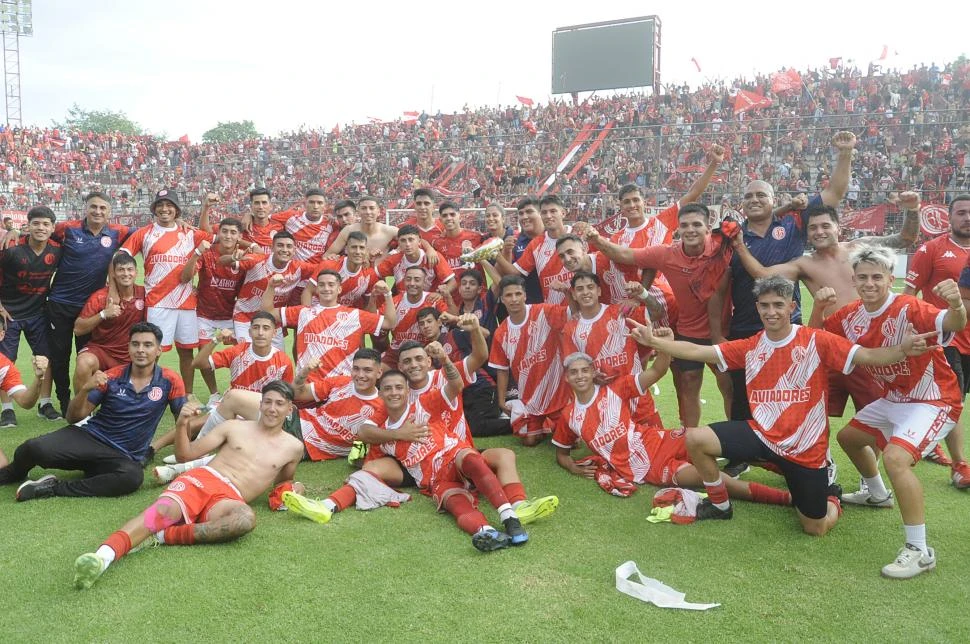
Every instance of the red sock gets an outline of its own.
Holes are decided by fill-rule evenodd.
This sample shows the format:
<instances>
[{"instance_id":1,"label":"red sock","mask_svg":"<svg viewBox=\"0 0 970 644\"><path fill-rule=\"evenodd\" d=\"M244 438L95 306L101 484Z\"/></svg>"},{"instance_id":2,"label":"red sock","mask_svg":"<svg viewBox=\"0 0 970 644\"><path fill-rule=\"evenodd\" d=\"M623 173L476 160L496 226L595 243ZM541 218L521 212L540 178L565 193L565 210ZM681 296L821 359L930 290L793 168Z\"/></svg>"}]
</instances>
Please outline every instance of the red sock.
<instances>
[{"instance_id":1,"label":"red sock","mask_svg":"<svg viewBox=\"0 0 970 644\"><path fill-rule=\"evenodd\" d=\"M750 482L749 487L753 502L787 506L791 506L791 496L790 492L768 486L755 482Z\"/></svg>"},{"instance_id":2,"label":"red sock","mask_svg":"<svg viewBox=\"0 0 970 644\"><path fill-rule=\"evenodd\" d=\"M130 536L124 531L118 530L110 535L103 544L114 550L116 559L119 559L129 552L132 546Z\"/></svg>"},{"instance_id":3,"label":"red sock","mask_svg":"<svg viewBox=\"0 0 970 644\"><path fill-rule=\"evenodd\" d=\"M498 479L489 467L479 452L468 452L463 459L460 469L461 473L473 483L476 489L486 497L492 506L496 509L509 502Z\"/></svg>"},{"instance_id":4,"label":"red sock","mask_svg":"<svg viewBox=\"0 0 970 644\"><path fill-rule=\"evenodd\" d=\"M461 493L456 493L448 497L444 504L444 508L455 517L459 528L469 534L473 535L486 525L488 525L488 521L480 511L476 510L468 496Z\"/></svg>"},{"instance_id":5,"label":"red sock","mask_svg":"<svg viewBox=\"0 0 970 644\"><path fill-rule=\"evenodd\" d=\"M355 503L356 497L356 492L354 488L348 484L341 487L331 494L328 498L330 500L337 506L337 511L341 511L346 509Z\"/></svg>"},{"instance_id":6,"label":"red sock","mask_svg":"<svg viewBox=\"0 0 970 644\"><path fill-rule=\"evenodd\" d=\"M725 483L721 479L715 484L711 484L707 482L704 482L704 487L708 494L710 502L714 504L728 503L729 499Z\"/></svg>"},{"instance_id":7,"label":"red sock","mask_svg":"<svg viewBox=\"0 0 970 644\"><path fill-rule=\"evenodd\" d=\"M164 543L167 545L191 545L195 543L194 530L194 524L180 524L182 525L170 526L164 530Z\"/></svg>"},{"instance_id":8,"label":"red sock","mask_svg":"<svg viewBox=\"0 0 970 644\"><path fill-rule=\"evenodd\" d=\"M512 482L504 485L503 490L510 503L514 504L527 499L527 496L523 484L520 482Z\"/></svg>"}]
</instances>

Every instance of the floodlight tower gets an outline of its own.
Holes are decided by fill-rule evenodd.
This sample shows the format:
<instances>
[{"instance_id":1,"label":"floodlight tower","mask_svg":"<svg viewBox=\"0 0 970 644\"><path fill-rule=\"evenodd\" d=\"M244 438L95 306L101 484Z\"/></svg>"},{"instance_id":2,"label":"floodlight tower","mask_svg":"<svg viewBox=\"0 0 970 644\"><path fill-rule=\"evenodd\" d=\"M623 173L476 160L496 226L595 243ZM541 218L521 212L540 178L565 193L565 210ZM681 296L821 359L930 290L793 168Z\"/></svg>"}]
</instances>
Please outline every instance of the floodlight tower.
<instances>
[{"instance_id":1,"label":"floodlight tower","mask_svg":"<svg viewBox=\"0 0 970 644\"><path fill-rule=\"evenodd\" d=\"M19 49L19 38L32 36L32 0L0 0L0 34L2 34L6 113L6 123L8 127L19 127L22 121Z\"/></svg>"}]
</instances>

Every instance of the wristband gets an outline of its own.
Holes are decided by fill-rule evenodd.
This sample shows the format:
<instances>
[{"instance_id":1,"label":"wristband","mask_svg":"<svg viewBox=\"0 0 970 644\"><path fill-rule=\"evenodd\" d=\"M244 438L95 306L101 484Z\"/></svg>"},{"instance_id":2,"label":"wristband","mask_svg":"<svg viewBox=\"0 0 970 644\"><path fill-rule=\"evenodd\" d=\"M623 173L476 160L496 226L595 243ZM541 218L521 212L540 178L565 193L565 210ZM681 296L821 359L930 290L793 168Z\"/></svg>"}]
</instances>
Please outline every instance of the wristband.
<instances>
[{"instance_id":1,"label":"wristband","mask_svg":"<svg viewBox=\"0 0 970 644\"><path fill-rule=\"evenodd\" d=\"M642 288L641 292L638 299L645 300L649 297L649 292L647 288L643 287Z\"/></svg>"},{"instance_id":2,"label":"wristband","mask_svg":"<svg viewBox=\"0 0 970 644\"><path fill-rule=\"evenodd\" d=\"M104 309L99 313L101 319L103 320L107 320Z\"/></svg>"},{"instance_id":3,"label":"wristband","mask_svg":"<svg viewBox=\"0 0 970 644\"><path fill-rule=\"evenodd\" d=\"M201 257L203 254L200 248L196 248L194 251L195 255L199 257Z\"/></svg>"}]
</instances>

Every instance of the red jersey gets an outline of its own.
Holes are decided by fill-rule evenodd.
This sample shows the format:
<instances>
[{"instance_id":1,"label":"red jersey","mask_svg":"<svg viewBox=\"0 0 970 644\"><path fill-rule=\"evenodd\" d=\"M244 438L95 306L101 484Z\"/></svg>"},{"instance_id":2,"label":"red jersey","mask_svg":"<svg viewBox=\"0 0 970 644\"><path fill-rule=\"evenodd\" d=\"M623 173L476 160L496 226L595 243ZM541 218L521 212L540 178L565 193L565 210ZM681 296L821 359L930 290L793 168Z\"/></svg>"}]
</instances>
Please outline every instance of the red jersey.
<instances>
[{"instance_id":1,"label":"red jersey","mask_svg":"<svg viewBox=\"0 0 970 644\"><path fill-rule=\"evenodd\" d=\"M472 250L482 243L482 237L481 233L461 229L456 237L448 237L443 233L431 242L433 247L444 257L453 271L459 268L464 264L458 258L464 253Z\"/></svg>"},{"instance_id":2,"label":"red jersey","mask_svg":"<svg viewBox=\"0 0 970 644\"><path fill-rule=\"evenodd\" d=\"M121 314L114 318L103 320L92 330L89 343L98 347L114 359L122 363L130 362L129 347L129 331L133 325L146 321L146 295L144 286L134 285L133 298L126 300L122 300L118 303L121 308ZM92 293L79 314L78 318L86 318L96 315L105 308L109 289L106 287Z\"/></svg>"},{"instance_id":3,"label":"red jersey","mask_svg":"<svg viewBox=\"0 0 970 644\"><path fill-rule=\"evenodd\" d=\"M922 244L911 258L905 282L906 286L914 289L917 293L922 292L922 299L941 310L949 307L947 301L937 296L932 290L938 283L946 279L959 280L961 272L970 259L970 248L960 246L953 241L948 233ZM962 355L970 355L970 328L966 328L955 334L951 343Z\"/></svg>"},{"instance_id":4,"label":"red jersey","mask_svg":"<svg viewBox=\"0 0 970 644\"><path fill-rule=\"evenodd\" d=\"M316 285L316 278L322 270L335 270L341 275L341 293L338 299L338 304L353 308L364 308L367 303L367 298L374 286L380 279L373 268L365 266L360 268L355 272L349 271L346 257L335 260L324 260L318 266L314 275L310 282ZM316 295L312 304L317 304Z\"/></svg>"},{"instance_id":5,"label":"red jersey","mask_svg":"<svg viewBox=\"0 0 970 644\"><path fill-rule=\"evenodd\" d=\"M679 310L676 329L677 334L696 339L709 339L711 335L707 305L728 268L732 253L722 251L720 246L713 245L709 237L702 255L694 256L685 255L680 241L668 246L656 246L635 250L633 259L638 268L662 270L675 295Z\"/></svg>"},{"instance_id":6,"label":"red jersey","mask_svg":"<svg viewBox=\"0 0 970 644\"><path fill-rule=\"evenodd\" d=\"M350 375L354 352L363 347L364 334L380 334L383 321L383 315L337 305L332 307L284 307L280 309L280 316L284 327L296 329L295 348L298 359L297 367L301 368L313 360L318 358L321 371L329 376Z\"/></svg>"},{"instance_id":7,"label":"red jersey","mask_svg":"<svg viewBox=\"0 0 970 644\"><path fill-rule=\"evenodd\" d=\"M500 324L493 337L488 365L496 369L510 371L510 382L516 384L521 400L530 416L545 416L561 408L566 402L566 388L563 383L563 372L559 338L567 321L568 307L548 304L526 305L526 317L521 324L514 324L510 316Z\"/></svg>"},{"instance_id":8,"label":"red jersey","mask_svg":"<svg viewBox=\"0 0 970 644\"><path fill-rule=\"evenodd\" d=\"M317 461L344 457L348 455L361 426L366 422L379 426L386 422L387 416L385 407L376 390L370 394L362 394L358 392L349 376L332 377L318 370L313 372L307 382L314 400L321 404L315 407L300 410L301 425L304 443L311 460Z\"/></svg>"},{"instance_id":9,"label":"red jersey","mask_svg":"<svg viewBox=\"0 0 970 644\"><path fill-rule=\"evenodd\" d=\"M648 215L642 225L632 228L628 226L610 236L610 241L620 246L635 249L671 245L674 233L678 227L679 201L652 217ZM629 281L640 281L639 268L635 266L621 266Z\"/></svg>"},{"instance_id":10,"label":"red jersey","mask_svg":"<svg viewBox=\"0 0 970 644\"><path fill-rule=\"evenodd\" d=\"M265 225L258 225L254 220L251 226L251 230L242 232L242 239L251 242L257 246L249 249L255 253L271 254L273 238L277 232L283 230L285 220L279 219L280 212L272 216ZM292 214L287 210L287 215Z\"/></svg>"},{"instance_id":11,"label":"red jersey","mask_svg":"<svg viewBox=\"0 0 970 644\"><path fill-rule=\"evenodd\" d=\"M211 320L228 320L232 319L234 308L245 274L237 265L219 265L221 253L215 245L202 254L197 263L198 273L198 300L197 313L199 317Z\"/></svg>"},{"instance_id":12,"label":"red jersey","mask_svg":"<svg viewBox=\"0 0 970 644\"><path fill-rule=\"evenodd\" d=\"M514 265L524 277L536 271L545 304L563 304L567 301L565 293L549 289L550 285L556 281L568 284L572 273L564 268L556 252L556 239L549 236L548 232L544 232L542 236L532 239Z\"/></svg>"},{"instance_id":13,"label":"red jersey","mask_svg":"<svg viewBox=\"0 0 970 644\"><path fill-rule=\"evenodd\" d=\"M253 350L250 342L244 341L213 354L208 358L211 369L226 368L230 369L230 387L259 393L264 386L275 379L293 383L294 372L291 360L286 353L272 346L268 355L259 357Z\"/></svg>"},{"instance_id":14,"label":"red jersey","mask_svg":"<svg viewBox=\"0 0 970 644\"><path fill-rule=\"evenodd\" d=\"M623 266L616 264L602 253L594 252L589 254L592 265L590 270L600 279L601 293L600 301L604 304L617 304L628 299L626 292L626 283L628 279ZM629 281L640 281L639 276ZM571 272L568 279L572 279Z\"/></svg>"},{"instance_id":15,"label":"red jersey","mask_svg":"<svg viewBox=\"0 0 970 644\"><path fill-rule=\"evenodd\" d=\"M293 290L297 287L302 287L314 274L315 266L292 259L282 268L275 267L271 256L261 255L248 255L235 264L245 274L233 310L233 320L241 322L249 322L254 314L261 310L262 298L270 276L277 273L283 275L283 282L274 288L274 307L285 306Z\"/></svg>"},{"instance_id":16,"label":"red jersey","mask_svg":"<svg viewBox=\"0 0 970 644\"><path fill-rule=\"evenodd\" d=\"M599 312L591 319L575 315L566 322L562 335L562 354L563 358L575 352L583 352L593 358L594 366L610 380L620 376L641 373L642 366L638 357L637 343L626 332L625 318L629 317L641 324L646 324L646 312L644 308L636 308L626 316L619 305L609 305L601 304Z\"/></svg>"},{"instance_id":17,"label":"red jersey","mask_svg":"<svg viewBox=\"0 0 970 644\"><path fill-rule=\"evenodd\" d=\"M15 365L4 355L0 353L0 390L4 391L8 396L27 389L22 382L21 376Z\"/></svg>"},{"instance_id":18,"label":"red jersey","mask_svg":"<svg viewBox=\"0 0 970 644\"><path fill-rule=\"evenodd\" d=\"M144 260L144 282L147 306L173 309L192 310L196 308L196 296L195 289L191 282L181 283L180 278L182 269L197 246L204 240L212 241L212 235L196 229L183 229L177 226L165 228L153 223L137 230L126 240L121 249L133 256L141 253Z\"/></svg>"},{"instance_id":19,"label":"red jersey","mask_svg":"<svg viewBox=\"0 0 970 644\"><path fill-rule=\"evenodd\" d=\"M769 449L787 459L805 467L816 469L826 465L829 430L827 411L828 369L848 374L853 370L852 357L859 347L840 336L817 329L793 325L791 332L784 340L773 342L762 331L749 338L721 343L714 347L718 357L718 367L722 370L745 369L748 397L754 421L749 421L756 434Z\"/></svg>"},{"instance_id":20,"label":"red jersey","mask_svg":"<svg viewBox=\"0 0 970 644\"><path fill-rule=\"evenodd\" d=\"M422 395L433 390L443 391L449 381L441 368L429 371L429 379L425 386L420 388L409 387L409 403L413 404L417 402ZM449 355L462 380L463 388L467 388L479 382L477 373L469 371L468 358L460 359ZM473 438L467 431L467 424L456 425L454 430L459 438L473 446Z\"/></svg>"},{"instance_id":21,"label":"red jersey","mask_svg":"<svg viewBox=\"0 0 970 644\"><path fill-rule=\"evenodd\" d=\"M328 248L334 233L334 227L332 222L327 216L323 216L316 222L310 220L305 212L298 214L291 214L284 223L284 229L293 235L296 249L294 257L300 261L316 263L320 261Z\"/></svg>"},{"instance_id":22,"label":"red jersey","mask_svg":"<svg viewBox=\"0 0 970 644\"><path fill-rule=\"evenodd\" d=\"M423 308L432 306L440 312L447 312L447 306L441 298L434 305L426 303L431 293L423 292L417 304L409 301L406 294L395 295L392 300L397 316L397 322L392 331L392 336L390 346L391 350L397 351L401 344L408 340L415 340L423 343L423 338L418 326L417 314Z\"/></svg>"},{"instance_id":23,"label":"red jersey","mask_svg":"<svg viewBox=\"0 0 970 644\"><path fill-rule=\"evenodd\" d=\"M623 478L636 483L643 483L651 467L649 446L654 443L660 444L664 431L660 428L650 428L634 423L632 411L638 397L647 393L640 389L638 377L631 375L626 375L607 385L596 386L591 400L585 404L578 402L573 394L554 428L552 443L558 447L572 449L581 440L586 443L590 450L605 459Z\"/></svg>"},{"instance_id":24,"label":"red jersey","mask_svg":"<svg viewBox=\"0 0 970 644\"><path fill-rule=\"evenodd\" d=\"M403 253L397 252L391 253L376 266L377 275L382 279L389 276L393 277L395 284L402 284L407 269L414 266L420 266L426 269L428 273L424 290L434 292L438 286L454 279L454 273L443 256L437 252L438 260L434 267L429 265L425 252L421 249L419 259L413 262L407 259Z\"/></svg>"},{"instance_id":25,"label":"red jersey","mask_svg":"<svg viewBox=\"0 0 970 644\"><path fill-rule=\"evenodd\" d=\"M876 312L867 312L860 300L850 303L826 319L824 328L845 337L859 345L872 348L899 345L909 323L913 325L918 334L936 330L939 346L919 356L912 356L901 362L886 366L865 366L866 370L886 387L886 400L899 403L920 402L948 409L949 417L955 422L959 419L963 398L955 375L945 357L942 348L953 338L953 333L943 331L942 326L946 312L912 296L890 292L886 303Z\"/></svg>"},{"instance_id":26,"label":"red jersey","mask_svg":"<svg viewBox=\"0 0 970 644\"><path fill-rule=\"evenodd\" d=\"M460 394L452 401L442 389L431 389L420 396L416 402L409 403L408 408L398 421L386 421L384 428L390 431L397 429L411 417L416 424L427 424L430 435L422 442L396 441L376 445L371 448L372 454L393 456L410 473L419 488L429 490L434 486L440 474L448 468L462 449L473 447L469 442L460 438L468 433Z\"/></svg>"},{"instance_id":27,"label":"red jersey","mask_svg":"<svg viewBox=\"0 0 970 644\"><path fill-rule=\"evenodd\" d=\"M431 228L423 228L418 222L416 216L412 215L403 221L399 227L399 228L405 225L412 225L418 228L420 237L429 243L433 243L443 232L443 225L439 219L435 219Z\"/></svg>"}]
</instances>

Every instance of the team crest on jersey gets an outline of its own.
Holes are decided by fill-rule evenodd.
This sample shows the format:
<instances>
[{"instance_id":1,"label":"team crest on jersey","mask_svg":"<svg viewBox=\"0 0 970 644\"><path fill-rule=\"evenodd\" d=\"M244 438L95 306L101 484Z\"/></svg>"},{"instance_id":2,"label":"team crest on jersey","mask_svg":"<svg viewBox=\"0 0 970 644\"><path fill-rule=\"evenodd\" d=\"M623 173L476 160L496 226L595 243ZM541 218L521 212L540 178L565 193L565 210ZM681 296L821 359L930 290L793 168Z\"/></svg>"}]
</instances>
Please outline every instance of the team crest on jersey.
<instances>
[{"instance_id":1,"label":"team crest on jersey","mask_svg":"<svg viewBox=\"0 0 970 644\"><path fill-rule=\"evenodd\" d=\"M797 346L792 349L791 354L791 359L794 364L798 364L802 362L805 358L807 354L806 348L801 346Z\"/></svg>"},{"instance_id":2,"label":"team crest on jersey","mask_svg":"<svg viewBox=\"0 0 970 644\"><path fill-rule=\"evenodd\" d=\"M163 395L162 389L158 386L154 386L149 392L147 396L151 401L156 402L161 400Z\"/></svg>"},{"instance_id":3,"label":"team crest on jersey","mask_svg":"<svg viewBox=\"0 0 970 644\"><path fill-rule=\"evenodd\" d=\"M166 490L173 492L180 492L185 491L186 487L184 482L180 480L176 480L171 483Z\"/></svg>"},{"instance_id":4,"label":"team crest on jersey","mask_svg":"<svg viewBox=\"0 0 970 644\"><path fill-rule=\"evenodd\" d=\"M888 338L895 338L898 329L897 326L897 320L893 318L888 318L890 319L885 320L881 328L883 335Z\"/></svg>"},{"instance_id":5,"label":"team crest on jersey","mask_svg":"<svg viewBox=\"0 0 970 644\"><path fill-rule=\"evenodd\" d=\"M135 299L134 304L135 308L140 311L144 309L144 300L140 299Z\"/></svg>"},{"instance_id":6,"label":"team crest on jersey","mask_svg":"<svg viewBox=\"0 0 970 644\"><path fill-rule=\"evenodd\" d=\"M49 266L54 264L56 260L55 256L52 254L48 254L46 255L45 255L43 260L45 264Z\"/></svg>"},{"instance_id":7,"label":"team crest on jersey","mask_svg":"<svg viewBox=\"0 0 970 644\"><path fill-rule=\"evenodd\" d=\"M549 248L545 248L541 250L541 255L545 258L549 258L553 255L553 250Z\"/></svg>"},{"instance_id":8,"label":"team crest on jersey","mask_svg":"<svg viewBox=\"0 0 970 644\"><path fill-rule=\"evenodd\" d=\"M774 228L772 232L772 237L777 240L783 240L786 236L786 231L783 227L779 226Z\"/></svg>"},{"instance_id":9,"label":"team crest on jersey","mask_svg":"<svg viewBox=\"0 0 970 644\"><path fill-rule=\"evenodd\" d=\"M686 429L683 427L670 431L670 437L676 439L680 438L686 434Z\"/></svg>"},{"instance_id":10,"label":"team crest on jersey","mask_svg":"<svg viewBox=\"0 0 970 644\"><path fill-rule=\"evenodd\" d=\"M105 248L109 248L112 244L112 240L108 237L107 236L103 236L100 240L100 244Z\"/></svg>"}]
</instances>

